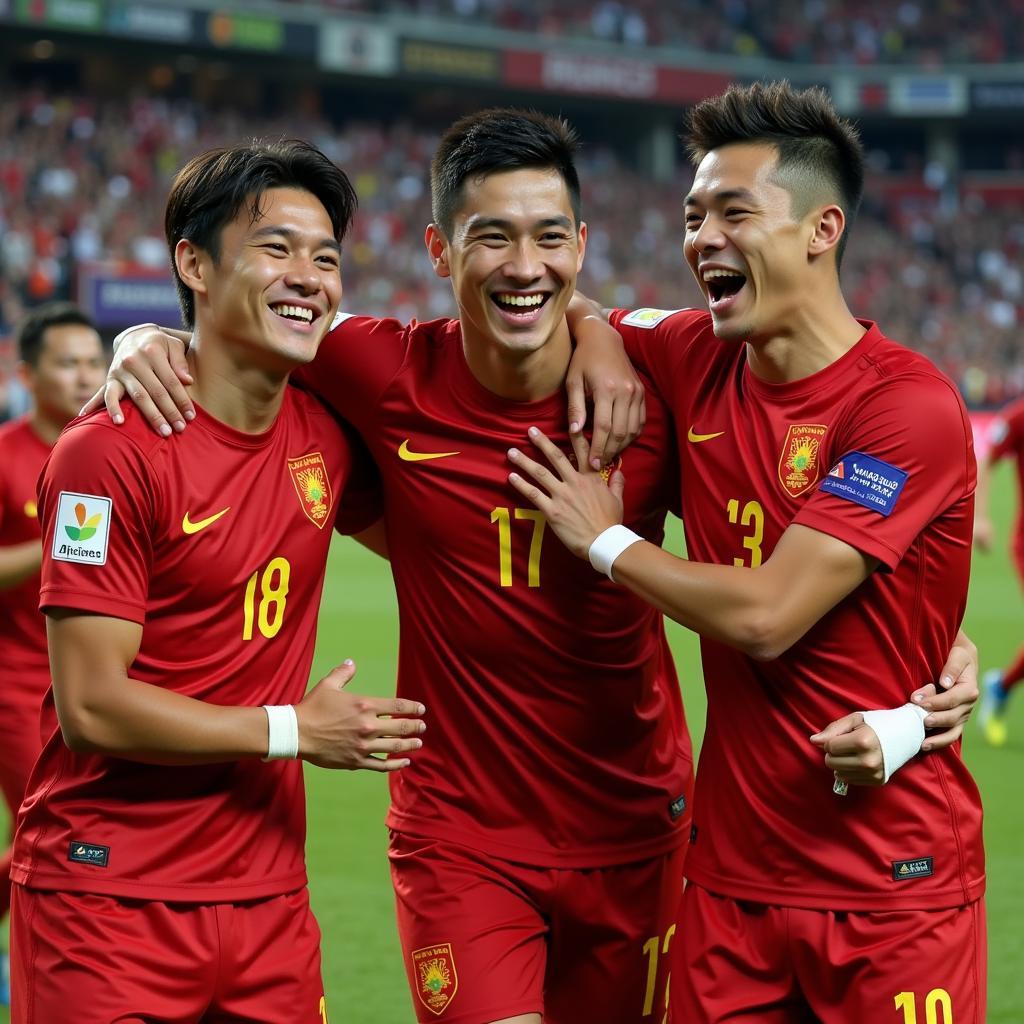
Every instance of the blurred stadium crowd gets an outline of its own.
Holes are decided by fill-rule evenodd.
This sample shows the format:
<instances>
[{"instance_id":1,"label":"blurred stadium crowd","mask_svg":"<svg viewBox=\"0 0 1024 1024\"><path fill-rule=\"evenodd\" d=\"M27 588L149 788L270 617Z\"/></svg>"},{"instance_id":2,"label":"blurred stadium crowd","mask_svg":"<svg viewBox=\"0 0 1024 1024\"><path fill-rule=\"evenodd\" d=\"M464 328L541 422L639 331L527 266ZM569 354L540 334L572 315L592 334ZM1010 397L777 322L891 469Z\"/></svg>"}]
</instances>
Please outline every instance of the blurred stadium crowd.
<instances>
[{"instance_id":1,"label":"blurred stadium crowd","mask_svg":"<svg viewBox=\"0 0 1024 1024\"><path fill-rule=\"evenodd\" d=\"M255 122L231 111L214 112L191 101L171 101L144 96L112 102L54 94L37 88L7 90L0 100L0 339L8 338L27 307L52 298L74 298L77 267L97 260L163 269L168 265L161 220L164 199L175 170L196 151L254 136L309 138L349 172L360 196L360 212L345 251L345 310L420 319L453 313L448 284L435 278L422 247L423 229L430 219L427 168L438 134L407 123L351 123L340 131L323 121L291 111L286 119ZM994 406L1024 392L1024 367L1018 357L1019 330L1024 314L1024 206L989 207L978 196L930 192L918 179L915 190L871 189L845 258L843 276L853 312L879 320L888 334L927 353L958 382L972 406ZM702 302L681 259L681 202L688 180L657 184L638 175L599 140L587 138L581 165L589 240L582 287L607 306L684 306ZM0 412L5 405L5 374L12 362L0 360Z\"/></svg>"},{"instance_id":2,"label":"blurred stadium crowd","mask_svg":"<svg viewBox=\"0 0 1024 1024\"><path fill-rule=\"evenodd\" d=\"M1024 3L1020 0L894 0L725 0L711 5L704 0L628 0L563 0L556 5L544 0L325 0L328 7L350 11L402 13L466 18L508 30L611 41L636 46L680 46L704 52L834 65L888 63L905 63L929 67L949 63L987 63L1018 60L1024 55Z\"/></svg>"}]
</instances>

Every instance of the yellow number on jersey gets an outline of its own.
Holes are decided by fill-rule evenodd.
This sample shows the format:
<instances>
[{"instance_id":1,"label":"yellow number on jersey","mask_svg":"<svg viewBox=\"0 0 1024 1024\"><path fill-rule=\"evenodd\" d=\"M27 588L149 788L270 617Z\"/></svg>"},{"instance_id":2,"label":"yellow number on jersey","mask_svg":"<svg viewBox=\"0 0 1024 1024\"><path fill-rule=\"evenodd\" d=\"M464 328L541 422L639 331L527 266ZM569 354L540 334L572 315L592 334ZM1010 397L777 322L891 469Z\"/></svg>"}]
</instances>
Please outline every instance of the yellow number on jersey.
<instances>
[{"instance_id":1,"label":"yellow number on jersey","mask_svg":"<svg viewBox=\"0 0 1024 1024\"><path fill-rule=\"evenodd\" d=\"M527 574L527 585L531 588L540 587L540 557L546 521L541 511L531 509L495 507L490 514L490 522L498 524L499 536L499 579L501 588L513 586L512 563L512 537L511 520L513 511L516 520L528 520L533 523L533 527L528 559Z\"/></svg>"},{"instance_id":2,"label":"yellow number on jersey","mask_svg":"<svg viewBox=\"0 0 1024 1024\"><path fill-rule=\"evenodd\" d=\"M731 524L739 524L750 529L749 533L743 537L742 542L749 555L745 557L734 557L733 561L736 566L758 567L762 562L761 544L763 540L764 514L762 506L755 500L748 501L744 504L741 513L739 499L730 499L727 504L728 519Z\"/></svg>"},{"instance_id":3,"label":"yellow number on jersey","mask_svg":"<svg viewBox=\"0 0 1024 1024\"><path fill-rule=\"evenodd\" d=\"M261 633L267 640L275 637L282 627L290 578L290 563L284 557L276 557L262 571L257 569L247 581L243 605L244 613L243 640L252 640L255 621ZM259 582L260 594L257 603L256 592Z\"/></svg>"},{"instance_id":4,"label":"yellow number on jersey","mask_svg":"<svg viewBox=\"0 0 1024 1024\"><path fill-rule=\"evenodd\" d=\"M653 1012L658 968L659 964L659 957L667 954L677 927L673 923L667 931L663 939L656 935L647 940L642 947L644 954L648 957L647 970L647 978L642 1012L642 1016L649 1016ZM661 1024L667 1024L670 999L670 977L666 977L664 996L664 1014L661 1019Z\"/></svg>"},{"instance_id":5,"label":"yellow number on jersey","mask_svg":"<svg viewBox=\"0 0 1024 1024\"><path fill-rule=\"evenodd\" d=\"M924 1024L953 1024L953 1013L951 997L945 989L937 988L930 991L925 998L925 1019ZM901 992L894 997L895 1008L903 1011L903 1024L919 1024L917 1014L917 1003L915 993L911 992ZM940 1007L942 1012L940 1021L939 1011Z\"/></svg>"},{"instance_id":6,"label":"yellow number on jersey","mask_svg":"<svg viewBox=\"0 0 1024 1024\"><path fill-rule=\"evenodd\" d=\"M325 996L321 996L319 1006L319 1012L321 1019L321 1024L329 1024L327 1012L326 1000Z\"/></svg>"}]
</instances>

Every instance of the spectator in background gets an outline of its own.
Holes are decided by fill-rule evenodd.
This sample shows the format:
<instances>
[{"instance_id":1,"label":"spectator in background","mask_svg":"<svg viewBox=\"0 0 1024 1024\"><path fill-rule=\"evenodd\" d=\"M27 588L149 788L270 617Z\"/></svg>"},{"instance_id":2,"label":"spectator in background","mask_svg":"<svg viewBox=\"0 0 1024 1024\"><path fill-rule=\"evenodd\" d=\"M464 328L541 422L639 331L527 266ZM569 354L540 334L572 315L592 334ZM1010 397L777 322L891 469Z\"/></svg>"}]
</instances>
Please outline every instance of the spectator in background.
<instances>
[{"instance_id":1,"label":"spectator in background","mask_svg":"<svg viewBox=\"0 0 1024 1024\"><path fill-rule=\"evenodd\" d=\"M41 749L40 705L50 683L45 617L38 611L41 553L35 485L56 438L104 379L106 361L101 339L91 320L77 308L64 302L37 307L21 324L18 334L19 374L33 401L29 413L0 427L0 713L6 734L0 749L0 783L12 822L18 811L30 772ZM0 916L6 915L10 904L10 848L0 858Z\"/></svg>"}]
</instances>

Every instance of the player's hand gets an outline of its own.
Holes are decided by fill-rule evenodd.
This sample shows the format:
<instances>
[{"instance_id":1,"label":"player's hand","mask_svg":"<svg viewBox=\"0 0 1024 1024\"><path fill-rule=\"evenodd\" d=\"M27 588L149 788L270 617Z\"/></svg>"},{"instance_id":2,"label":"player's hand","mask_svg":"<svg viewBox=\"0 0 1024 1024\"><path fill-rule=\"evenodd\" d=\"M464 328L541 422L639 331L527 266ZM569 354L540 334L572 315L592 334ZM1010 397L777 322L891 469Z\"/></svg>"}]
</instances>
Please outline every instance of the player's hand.
<instances>
[{"instance_id":1,"label":"player's hand","mask_svg":"<svg viewBox=\"0 0 1024 1024\"><path fill-rule=\"evenodd\" d=\"M571 439L579 471L574 467L567 456L537 428L531 426L529 433L531 441L547 460L551 470L536 462L517 449L509 449L508 456L520 472L510 473L509 480L517 491L544 513L546 521L572 553L586 559L594 539L608 527L621 522L623 511L622 497L625 479L620 471L614 471L607 485L601 473L590 467L589 460L589 446L583 434L573 434Z\"/></svg>"},{"instance_id":2,"label":"player's hand","mask_svg":"<svg viewBox=\"0 0 1024 1024\"><path fill-rule=\"evenodd\" d=\"M614 460L639 434L644 427L646 415L644 386L627 357L619 333L606 322L592 316L578 322L575 329L576 347L567 373L568 413L571 433L581 432L586 424L588 396L593 400L592 439L590 449L591 468L598 469Z\"/></svg>"},{"instance_id":3,"label":"player's hand","mask_svg":"<svg viewBox=\"0 0 1024 1024\"><path fill-rule=\"evenodd\" d=\"M931 683L911 694L911 700L929 712L924 724L927 730L941 730L927 735L922 746L922 752L941 749L959 740L966 724L980 696L978 649L965 632L960 629L940 675L940 689Z\"/></svg>"},{"instance_id":4,"label":"player's hand","mask_svg":"<svg viewBox=\"0 0 1024 1024\"><path fill-rule=\"evenodd\" d=\"M184 430L186 421L194 419L195 411L184 386L193 383L185 355L186 347L183 342L154 325L144 325L123 331L115 340L115 349L106 384L87 403L82 412L91 412L104 402L112 420L119 424L124 422L119 400L127 394L156 432L164 436Z\"/></svg>"},{"instance_id":5,"label":"player's hand","mask_svg":"<svg viewBox=\"0 0 1024 1024\"><path fill-rule=\"evenodd\" d=\"M984 552L991 551L994 531L991 519L987 517L976 517L973 529L973 538L974 546Z\"/></svg>"},{"instance_id":6,"label":"player's hand","mask_svg":"<svg viewBox=\"0 0 1024 1024\"><path fill-rule=\"evenodd\" d=\"M885 780L883 755L877 732L864 722L861 712L854 712L829 724L824 730L810 737L811 741L825 752L824 765L833 771L836 778L849 784L857 785L880 786Z\"/></svg>"},{"instance_id":7,"label":"player's hand","mask_svg":"<svg viewBox=\"0 0 1024 1024\"><path fill-rule=\"evenodd\" d=\"M298 721L300 758L322 768L393 772L410 765L410 758L393 756L386 759L375 755L400 755L420 749L422 742L418 737L427 727L420 717L426 712L423 704L405 699L359 696L344 689L355 673L355 665L348 661L334 669L317 684L295 708Z\"/></svg>"}]
</instances>

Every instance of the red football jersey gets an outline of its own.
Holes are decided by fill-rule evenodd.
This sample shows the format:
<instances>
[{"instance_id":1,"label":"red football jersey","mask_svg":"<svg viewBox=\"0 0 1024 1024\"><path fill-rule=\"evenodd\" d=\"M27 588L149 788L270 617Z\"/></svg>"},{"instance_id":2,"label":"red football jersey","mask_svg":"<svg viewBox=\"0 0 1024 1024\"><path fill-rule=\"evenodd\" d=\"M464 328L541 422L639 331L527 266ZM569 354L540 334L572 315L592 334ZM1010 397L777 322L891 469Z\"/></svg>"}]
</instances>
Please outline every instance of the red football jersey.
<instances>
[{"instance_id":1,"label":"red football jersey","mask_svg":"<svg viewBox=\"0 0 1024 1024\"><path fill-rule=\"evenodd\" d=\"M1024 559L1024 398L1011 404L999 413L990 428L990 457L993 462L1011 456L1015 459L1018 484L1018 509L1012 541L1012 547L1020 564Z\"/></svg>"},{"instance_id":2,"label":"red football jersey","mask_svg":"<svg viewBox=\"0 0 1024 1024\"><path fill-rule=\"evenodd\" d=\"M50 678L46 641L45 619L38 611L40 576L36 573L10 589L0 589L0 686L3 690L0 706L22 701L39 704ZM40 537L36 492L36 483L51 449L33 430L28 418L24 417L0 426L0 547L18 545Z\"/></svg>"},{"instance_id":3,"label":"red football jersey","mask_svg":"<svg viewBox=\"0 0 1024 1024\"><path fill-rule=\"evenodd\" d=\"M980 796L960 756L959 746L912 759L885 787L852 787L845 798L832 793L833 777L807 736L851 711L901 705L915 687L935 680L963 617L969 578L975 472L971 427L956 388L924 358L887 340L872 323L858 344L831 366L801 381L773 385L757 379L747 367L745 346L717 340L705 311L614 313L633 359L648 370L673 412L682 459L683 505L689 556L702 562L755 566L768 558L786 527L793 522L832 535L880 561L880 568L779 659L762 664L721 643L701 641L709 713L695 792L694 840L686 861L687 875L708 889L730 897L807 908L874 910L955 906L980 896L984 882Z\"/></svg>"},{"instance_id":4,"label":"red football jersey","mask_svg":"<svg viewBox=\"0 0 1024 1024\"><path fill-rule=\"evenodd\" d=\"M388 543L400 608L399 694L428 706L428 732L412 767L391 777L390 828L461 843L501 858L541 866L585 867L623 863L656 855L685 841L692 764L678 685L659 614L570 554L508 482L508 447L529 447L526 429L535 424L569 450L563 391L535 403L503 400L480 385L466 366L458 321L442 320L405 326L395 321L353 317L342 321L324 342L316 361L300 377L355 426L367 443L382 475ZM645 435L622 456L629 487L626 519L634 529L660 544L665 512L675 487L676 455L657 402L650 403Z\"/></svg>"},{"instance_id":5,"label":"red football jersey","mask_svg":"<svg viewBox=\"0 0 1024 1024\"><path fill-rule=\"evenodd\" d=\"M220 706L298 703L305 691L314 647L317 612L332 527L354 469L352 450L336 420L311 397L290 387L274 425L261 435L242 434L201 411L187 432L161 440L131 405L120 428L101 412L72 424L59 439L41 480L40 503L45 538L41 608L68 608L144 624L141 646L129 676ZM221 764L169 767L70 751L62 743L51 692L42 707L47 743L30 781L15 840L13 880L31 887L170 901L235 901L289 892L305 884L304 851L305 813L301 762L251 759Z\"/></svg>"}]
</instances>

